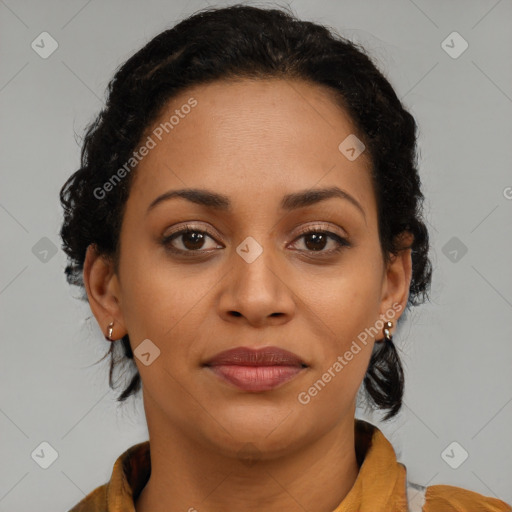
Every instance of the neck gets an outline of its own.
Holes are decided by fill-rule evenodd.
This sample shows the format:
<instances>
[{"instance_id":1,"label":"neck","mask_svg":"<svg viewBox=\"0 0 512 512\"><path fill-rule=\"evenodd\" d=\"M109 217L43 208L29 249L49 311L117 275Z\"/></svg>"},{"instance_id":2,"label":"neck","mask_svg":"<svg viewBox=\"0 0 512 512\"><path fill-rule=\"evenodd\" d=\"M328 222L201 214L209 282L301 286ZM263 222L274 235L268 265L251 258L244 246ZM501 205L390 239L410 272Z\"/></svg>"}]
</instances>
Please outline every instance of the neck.
<instances>
[{"instance_id":1,"label":"neck","mask_svg":"<svg viewBox=\"0 0 512 512\"><path fill-rule=\"evenodd\" d=\"M270 512L315 510L319 512L332 512L349 492L357 477L359 469L356 458L353 415L348 415L322 437L291 452L272 458L245 460L228 456L177 429L166 428L165 432L151 428L151 422L148 417L150 438L151 475L135 504L136 512L175 512L182 511L219 512L227 510L237 510L245 512Z\"/></svg>"}]
</instances>

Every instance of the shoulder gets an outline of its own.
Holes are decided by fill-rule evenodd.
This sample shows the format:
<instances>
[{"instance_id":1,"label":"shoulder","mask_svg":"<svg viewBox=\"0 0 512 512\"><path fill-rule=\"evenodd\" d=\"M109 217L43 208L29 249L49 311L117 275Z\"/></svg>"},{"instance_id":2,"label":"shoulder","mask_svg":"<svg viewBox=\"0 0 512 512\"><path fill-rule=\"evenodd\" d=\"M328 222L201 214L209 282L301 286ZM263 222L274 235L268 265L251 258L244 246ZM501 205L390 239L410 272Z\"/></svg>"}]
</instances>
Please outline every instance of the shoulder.
<instances>
[{"instance_id":1,"label":"shoulder","mask_svg":"<svg viewBox=\"0 0 512 512\"><path fill-rule=\"evenodd\" d=\"M96 488L88 494L68 512L107 512L111 510L134 510L134 504L133 497L139 494L148 481L151 470L151 466L149 446L149 441L144 441L128 448L116 459L112 471L110 480L104 484Z\"/></svg>"},{"instance_id":2,"label":"shoulder","mask_svg":"<svg viewBox=\"0 0 512 512\"><path fill-rule=\"evenodd\" d=\"M108 508L107 501L107 490L108 484L105 484L98 487L85 496L83 499L67 512L107 512Z\"/></svg>"},{"instance_id":3,"label":"shoulder","mask_svg":"<svg viewBox=\"0 0 512 512\"><path fill-rule=\"evenodd\" d=\"M512 506L499 499L485 496L463 488L447 485L434 485L426 487L409 482L407 482L407 496L410 509L410 512L459 512L463 511L486 512L512 512Z\"/></svg>"},{"instance_id":4,"label":"shoulder","mask_svg":"<svg viewBox=\"0 0 512 512\"><path fill-rule=\"evenodd\" d=\"M485 512L512 512L512 507L500 499L485 496L475 492L454 486L446 485L435 485L427 487L425 501L425 512L449 511L470 510Z\"/></svg>"}]
</instances>

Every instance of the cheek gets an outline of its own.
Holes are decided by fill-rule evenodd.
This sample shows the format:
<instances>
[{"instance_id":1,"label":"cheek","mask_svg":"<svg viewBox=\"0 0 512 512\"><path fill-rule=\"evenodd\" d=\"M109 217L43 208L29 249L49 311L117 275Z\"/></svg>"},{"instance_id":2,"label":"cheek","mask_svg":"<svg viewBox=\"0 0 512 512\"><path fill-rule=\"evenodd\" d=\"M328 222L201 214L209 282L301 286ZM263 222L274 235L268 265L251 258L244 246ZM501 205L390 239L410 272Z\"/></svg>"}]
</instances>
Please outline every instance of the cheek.
<instances>
[{"instance_id":1,"label":"cheek","mask_svg":"<svg viewBox=\"0 0 512 512\"><path fill-rule=\"evenodd\" d=\"M162 264L161 258L157 258L158 249L145 247L142 241L137 243L137 237L128 235L123 239L119 270L122 293L121 307L125 323L133 345L147 338L153 339L159 333L161 324L165 321L169 324L180 317L180 306L182 302L176 293L181 289L170 278L170 267Z\"/></svg>"},{"instance_id":2,"label":"cheek","mask_svg":"<svg viewBox=\"0 0 512 512\"><path fill-rule=\"evenodd\" d=\"M322 320L331 340L333 338L336 351L344 351L344 346L349 346L352 339L357 337L360 332L374 324L379 317L380 301L381 303L382 270L376 258L366 257L361 251L347 257L337 269L331 273L320 276L316 275L314 279L302 279L303 284L302 293L307 303Z\"/></svg>"},{"instance_id":3,"label":"cheek","mask_svg":"<svg viewBox=\"0 0 512 512\"><path fill-rule=\"evenodd\" d=\"M126 252L121 255L120 268L120 279L122 286L122 311L127 330L134 345L147 338L151 339L160 347L168 347L171 340L179 339L177 333L181 327L190 323L200 306L201 300L207 300L208 290L212 290L219 279L218 275L187 264L173 262L164 251L153 244L147 244L145 247L134 238L127 237L125 245Z\"/></svg>"},{"instance_id":4,"label":"cheek","mask_svg":"<svg viewBox=\"0 0 512 512\"><path fill-rule=\"evenodd\" d=\"M316 314L311 316L323 333L319 337L322 341L315 349L315 358L317 363L308 382L313 388L305 391L320 408L328 407L334 401L341 405L344 400L350 401L355 396L364 376L370 360L374 338L379 339L380 335L373 329L379 317L382 268L378 256L372 256L372 251L361 251L346 257L338 269L327 278L316 277L316 286L311 286L312 283L304 282L303 294L308 289L306 296L311 310Z\"/></svg>"},{"instance_id":5,"label":"cheek","mask_svg":"<svg viewBox=\"0 0 512 512\"><path fill-rule=\"evenodd\" d=\"M328 425L333 426L338 423L340 419L352 413L352 409L356 406L357 393L363 380L371 357L372 345L359 343L355 345L348 341L340 344L335 348L331 346L332 350L320 366L315 367L306 383L295 396L303 419L305 415L316 422L320 417L324 429Z\"/></svg>"}]
</instances>

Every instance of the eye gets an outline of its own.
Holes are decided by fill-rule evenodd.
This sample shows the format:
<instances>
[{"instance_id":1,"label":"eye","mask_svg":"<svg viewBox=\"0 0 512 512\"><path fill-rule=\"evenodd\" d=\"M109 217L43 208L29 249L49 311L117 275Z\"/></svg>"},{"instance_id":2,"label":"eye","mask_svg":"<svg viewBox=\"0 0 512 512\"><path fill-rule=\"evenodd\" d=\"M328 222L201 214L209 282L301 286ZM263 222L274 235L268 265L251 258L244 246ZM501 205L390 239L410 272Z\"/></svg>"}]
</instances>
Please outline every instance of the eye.
<instances>
[{"instance_id":1,"label":"eye","mask_svg":"<svg viewBox=\"0 0 512 512\"><path fill-rule=\"evenodd\" d=\"M337 234L320 227L316 227L314 228L305 229L296 240L304 239L305 252L320 253L323 255L327 255L339 252L345 247L350 247L351 244L344 238ZM324 250L330 240L331 241L332 249Z\"/></svg>"},{"instance_id":2,"label":"eye","mask_svg":"<svg viewBox=\"0 0 512 512\"><path fill-rule=\"evenodd\" d=\"M214 235L206 231L187 224L184 228L164 237L162 243L166 249L175 254L180 254L210 252L215 249L223 248L223 246L214 245L209 248L204 246L208 238L215 241ZM339 252L345 247L350 247L351 245L348 240L335 233L320 227L305 228L295 240L292 245L296 245L297 240L304 239L305 249L299 249L300 252L319 253L319 255L328 255ZM327 250L324 250L330 241L333 247Z\"/></svg>"},{"instance_id":3,"label":"eye","mask_svg":"<svg viewBox=\"0 0 512 512\"><path fill-rule=\"evenodd\" d=\"M197 252L201 252L209 249L204 247L205 241L209 238L214 240L213 235L206 231L187 225L185 228L175 232L163 238L162 243L166 248L172 252L178 253ZM179 241L180 248L176 246L175 241ZM215 246L214 247L210 247L211 250L219 247Z\"/></svg>"}]
</instances>

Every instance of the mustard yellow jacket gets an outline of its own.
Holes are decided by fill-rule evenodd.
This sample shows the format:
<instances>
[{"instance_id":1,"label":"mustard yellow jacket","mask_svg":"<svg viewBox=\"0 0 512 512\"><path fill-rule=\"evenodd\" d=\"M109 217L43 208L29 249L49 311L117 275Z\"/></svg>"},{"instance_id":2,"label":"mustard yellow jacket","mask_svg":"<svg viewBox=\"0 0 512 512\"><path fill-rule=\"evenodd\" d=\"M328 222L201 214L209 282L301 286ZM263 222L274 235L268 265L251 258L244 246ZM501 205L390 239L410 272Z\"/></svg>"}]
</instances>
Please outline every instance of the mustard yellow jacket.
<instances>
[{"instance_id":1,"label":"mustard yellow jacket","mask_svg":"<svg viewBox=\"0 0 512 512\"><path fill-rule=\"evenodd\" d=\"M503 501L457 487L446 485L434 485L425 487L409 482L406 477L406 467L398 461L393 447L377 427L363 420L355 419L356 451L360 468L357 479L348 494L333 512L512 512L512 507ZM149 440L128 448L115 462L110 481L92 491L68 512L135 512L134 503L149 479L151 467Z\"/></svg>"}]
</instances>

